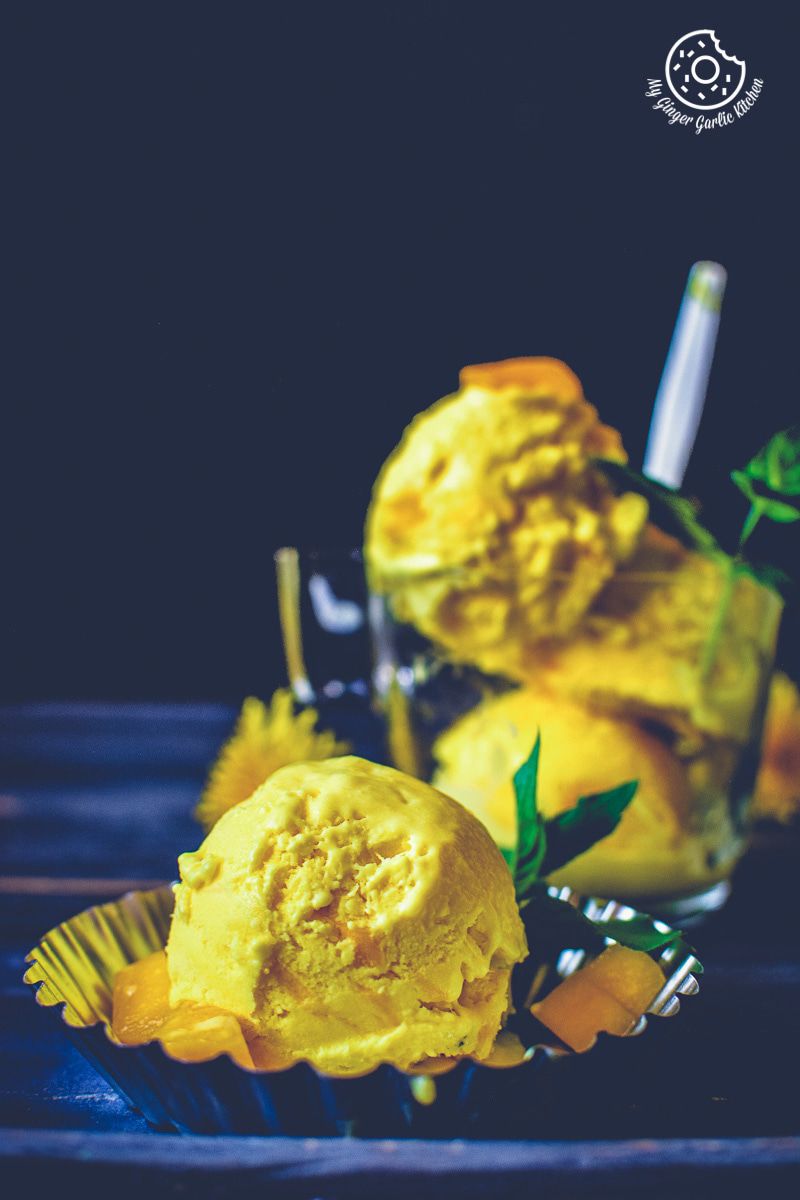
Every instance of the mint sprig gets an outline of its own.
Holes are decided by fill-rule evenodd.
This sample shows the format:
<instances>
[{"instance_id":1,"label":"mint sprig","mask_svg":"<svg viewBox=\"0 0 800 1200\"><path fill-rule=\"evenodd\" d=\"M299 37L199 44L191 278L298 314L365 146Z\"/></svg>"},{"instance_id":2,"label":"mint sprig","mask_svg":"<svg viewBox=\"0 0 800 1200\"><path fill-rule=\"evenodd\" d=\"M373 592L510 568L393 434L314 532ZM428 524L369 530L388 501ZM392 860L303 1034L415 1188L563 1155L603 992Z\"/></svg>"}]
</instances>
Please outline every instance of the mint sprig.
<instances>
[{"instance_id":1,"label":"mint sprig","mask_svg":"<svg viewBox=\"0 0 800 1200\"><path fill-rule=\"evenodd\" d=\"M604 792L588 795L579 799L575 807L545 822L545 851L541 867L541 874L547 876L581 855L593 845L607 836L617 827L622 815L637 791L639 781L629 781Z\"/></svg>"},{"instance_id":2,"label":"mint sprig","mask_svg":"<svg viewBox=\"0 0 800 1200\"><path fill-rule=\"evenodd\" d=\"M775 434L742 470L732 471L730 477L749 502L749 507L738 541L736 554L729 560L721 597L704 650L701 666L704 675L708 674L715 660L734 595L737 575L748 574L786 598L791 594L792 581L780 569L751 563L744 557L744 548L763 517L783 525L800 520L800 503L788 502L800 497L800 426L795 426Z\"/></svg>"},{"instance_id":3,"label":"mint sprig","mask_svg":"<svg viewBox=\"0 0 800 1200\"><path fill-rule=\"evenodd\" d=\"M646 914L638 914L630 919L612 918L600 921L593 921L574 905L550 895L545 887L533 891L521 912L530 942L539 957L556 954L565 949L586 951L593 954L603 952L608 938L630 948L650 953L680 943L691 952L679 930L659 928L659 923Z\"/></svg>"},{"instance_id":4,"label":"mint sprig","mask_svg":"<svg viewBox=\"0 0 800 1200\"><path fill-rule=\"evenodd\" d=\"M614 831L638 787L638 781L627 782L607 791L581 797L573 808L546 820L538 810L538 776L542 737L538 733L533 748L528 758L514 775L517 834L515 847L504 854L513 875L518 902L523 905L541 880L583 853Z\"/></svg>"},{"instance_id":5,"label":"mint sprig","mask_svg":"<svg viewBox=\"0 0 800 1200\"><path fill-rule=\"evenodd\" d=\"M649 500L653 522L690 549L716 559L720 564L723 580L721 592L701 656L700 671L703 678L709 676L716 659L739 577L746 574L786 599L792 594L792 580L778 567L748 561L743 549L763 517L784 525L800 520L800 424L775 434L743 469L731 472L731 479L748 500L750 505L734 551L729 555L700 520L698 508L691 500L620 463L594 458L594 464L615 488L633 491Z\"/></svg>"},{"instance_id":6,"label":"mint sprig","mask_svg":"<svg viewBox=\"0 0 800 1200\"><path fill-rule=\"evenodd\" d=\"M547 847L546 822L539 812L537 803L538 785L538 772L541 738L538 733L533 748L528 758L516 772L513 779L516 805L516 820L517 834L515 847L506 855L515 883L515 889L518 900L539 878Z\"/></svg>"},{"instance_id":7,"label":"mint sprig","mask_svg":"<svg viewBox=\"0 0 800 1200\"><path fill-rule=\"evenodd\" d=\"M516 967L512 975L512 997L516 1012L509 1026L515 1028L518 1020L524 1023L529 1016L527 1007L531 990L543 964L556 964L560 954L566 950L583 951L594 958L607 948L609 941L650 954L673 948L677 954L696 956L694 949L678 930L666 929L649 915L638 913L630 919L615 918L594 921L573 904L551 895L543 884L532 891L521 911L522 918L531 952L528 958ZM703 970L698 962L693 968L696 974ZM525 1041L522 1029L516 1028Z\"/></svg>"},{"instance_id":8,"label":"mint sprig","mask_svg":"<svg viewBox=\"0 0 800 1200\"><path fill-rule=\"evenodd\" d=\"M800 503L794 501L800 499L800 426L795 426L775 434L759 452L742 469L731 472L731 479L748 500L750 505L739 540L740 552L763 517L781 524L800 521Z\"/></svg>"},{"instance_id":9,"label":"mint sprig","mask_svg":"<svg viewBox=\"0 0 800 1200\"><path fill-rule=\"evenodd\" d=\"M621 463L599 458L593 459L594 466L602 472L615 489L633 491L649 501L653 522L665 532L674 536L687 548L721 560L726 577L732 582L726 591L731 593L735 576L748 574L786 598L792 587L792 580L778 567L749 561L742 551L763 517L782 525L800 520L800 424L774 434L762 449L740 470L732 471L730 477L749 502L749 508L735 547L728 553L701 520L697 504L677 491L662 485ZM727 612L731 597L728 593L721 600L721 624ZM708 662L716 650L717 635L711 638L711 650L705 657Z\"/></svg>"},{"instance_id":10,"label":"mint sprig","mask_svg":"<svg viewBox=\"0 0 800 1200\"><path fill-rule=\"evenodd\" d=\"M646 914L639 913L630 919L610 918L600 923L609 938L628 947L649 953L679 944L689 952L694 952L684 940L679 930L659 928L659 924Z\"/></svg>"},{"instance_id":11,"label":"mint sprig","mask_svg":"<svg viewBox=\"0 0 800 1200\"><path fill-rule=\"evenodd\" d=\"M530 755L514 775L517 827L515 847L503 852L514 879L515 892L531 950L529 957L515 968L512 977L512 996L517 1012L508 1025L523 1036L525 1030L514 1023L531 1021L526 1002L540 966L554 962L563 950L582 950L595 957L602 952L610 941L651 954L675 945L687 953L695 953L677 930L668 929L645 914L594 921L573 904L551 895L545 877L574 859L614 831L635 794L638 783L632 780L609 790L582 797L572 809L548 820L543 817L538 808L538 780L542 743L538 732Z\"/></svg>"}]
</instances>

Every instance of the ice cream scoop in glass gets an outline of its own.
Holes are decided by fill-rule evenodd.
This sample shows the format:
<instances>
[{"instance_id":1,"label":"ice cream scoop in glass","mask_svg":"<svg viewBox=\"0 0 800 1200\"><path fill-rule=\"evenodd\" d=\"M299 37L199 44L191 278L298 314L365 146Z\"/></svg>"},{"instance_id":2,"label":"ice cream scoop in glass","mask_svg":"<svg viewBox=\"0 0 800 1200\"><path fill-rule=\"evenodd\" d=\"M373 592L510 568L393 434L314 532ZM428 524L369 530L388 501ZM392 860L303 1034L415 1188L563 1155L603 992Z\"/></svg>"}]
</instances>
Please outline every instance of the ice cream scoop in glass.
<instances>
[{"instance_id":1,"label":"ice cream scoop in glass","mask_svg":"<svg viewBox=\"0 0 800 1200\"><path fill-rule=\"evenodd\" d=\"M533 359L466 369L460 390L415 419L378 477L366 529L366 556L371 586L385 597L396 625L392 637L398 682L386 711L400 732L392 740L411 767L479 813L500 843L512 836L513 808L507 782L541 729L546 769L540 800L545 811L571 807L580 795L626 778L639 778L640 790L617 831L564 871L564 881L598 894L641 900L664 911L714 905L724 898L728 878L745 845L747 807L756 770L763 713L782 605L779 595L726 555L687 547L656 524L645 496L615 486L597 458L625 460L619 436L601 424L571 371L552 360Z\"/></svg>"}]
</instances>

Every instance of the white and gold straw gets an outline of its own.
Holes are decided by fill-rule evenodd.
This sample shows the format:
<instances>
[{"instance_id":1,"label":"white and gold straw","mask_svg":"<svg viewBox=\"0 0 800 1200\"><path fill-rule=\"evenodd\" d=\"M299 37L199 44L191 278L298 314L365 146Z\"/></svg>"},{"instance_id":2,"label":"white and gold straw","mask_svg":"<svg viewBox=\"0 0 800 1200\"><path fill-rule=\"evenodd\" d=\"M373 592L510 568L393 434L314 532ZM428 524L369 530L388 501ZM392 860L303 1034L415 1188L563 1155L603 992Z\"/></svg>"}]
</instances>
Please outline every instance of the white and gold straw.
<instances>
[{"instance_id":1,"label":"white and gold straw","mask_svg":"<svg viewBox=\"0 0 800 1200\"><path fill-rule=\"evenodd\" d=\"M720 264L703 260L693 265L690 271L654 405L643 469L646 476L669 487L679 488L682 484L701 418L718 332L721 306L728 274Z\"/></svg>"}]
</instances>

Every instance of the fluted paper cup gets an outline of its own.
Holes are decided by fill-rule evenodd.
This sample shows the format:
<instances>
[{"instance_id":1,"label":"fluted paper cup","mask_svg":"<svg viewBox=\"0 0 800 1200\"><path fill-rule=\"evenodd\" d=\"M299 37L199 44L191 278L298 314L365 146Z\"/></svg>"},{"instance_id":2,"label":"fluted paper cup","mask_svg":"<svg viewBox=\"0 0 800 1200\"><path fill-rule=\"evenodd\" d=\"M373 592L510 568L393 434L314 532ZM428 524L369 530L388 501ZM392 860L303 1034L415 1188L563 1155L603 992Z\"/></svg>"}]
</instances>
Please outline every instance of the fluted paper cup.
<instances>
[{"instance_id":1,"label":"fluted paper cup","mask_svg":"<svg viewBox=\"0 0 800 1200\"><path fill-rule=\"evenodd\" d=\"M120 1045L110 1030L114 977L123 967L165 946L174 900L171 884L153 890L129 893L117 901L93 907L51 930L29 954L25 981L34 987L37 1002L57 1017L80 1050L119 1093L155 1127L192 1133L395 1136L429 1133L457 1135L485 1104L535 1086L534 1074L548 1059L571 1052L551 1032L537 1022L524 1060L504 1070L467 1058L423 1075L403 1072L386 1063L360 1077L327 1077L305 1062L277 1071L245 1070L225 1054L205 1062L184 1062L168 1054L158 1040L141 1046ZM671 946L658 958L665 975L664 986L647 1011L654 1016L671 1016L679 1010L679 997L699 990L695 974L703 969L691 953ZM550 892L580 908L594 920L631 919L638 915L630 906L582 898L564 888ZM554 961L535 964L539 976L566 977L581 965L583 954L566 950ZM644 1016L627 1036L642 1032L648 1019Z\"/></svg>"}]
</instances>

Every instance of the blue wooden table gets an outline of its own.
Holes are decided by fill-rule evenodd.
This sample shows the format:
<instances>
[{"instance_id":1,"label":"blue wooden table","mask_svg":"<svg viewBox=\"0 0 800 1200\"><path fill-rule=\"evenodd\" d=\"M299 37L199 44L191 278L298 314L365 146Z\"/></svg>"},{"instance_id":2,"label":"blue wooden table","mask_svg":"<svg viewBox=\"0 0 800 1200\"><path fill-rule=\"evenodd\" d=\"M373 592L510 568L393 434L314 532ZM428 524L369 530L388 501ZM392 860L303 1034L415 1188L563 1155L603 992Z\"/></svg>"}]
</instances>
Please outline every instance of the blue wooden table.
<instances>
[{"instance_id":1,"label":"blue wooden table","mask_svg":"<svg viewBox=\"0 0 800 1200\"><path fill-rule=\"evenodd\" d=\"M440 1142L176 1137L151 1131L78 1054L49 1013L39 1010L22 980L24 955L46 929L90 904L174 877L176 854L200 841L191 813L208 766L236 715L225 706L43 704L0 709L0 1176L13 1196L79 1185L83 1195L255 1195L339 1198L350 1196L586 1196L715 1197L762 1192L766 1196L800 1195L800 908L797 898L800 838L784 831L762 831L738 873L733 897L726 910L693 934L706 970L699 997L687 999L675 1020L652 1021L641 1039L607 1040L589 1055L556 1062L540 1072L536 1091L523 1106L463 1129L460 1140ZM363 713L340 713L340 728L365 751L376 733Z\"/></svg>"}]
</instances>

